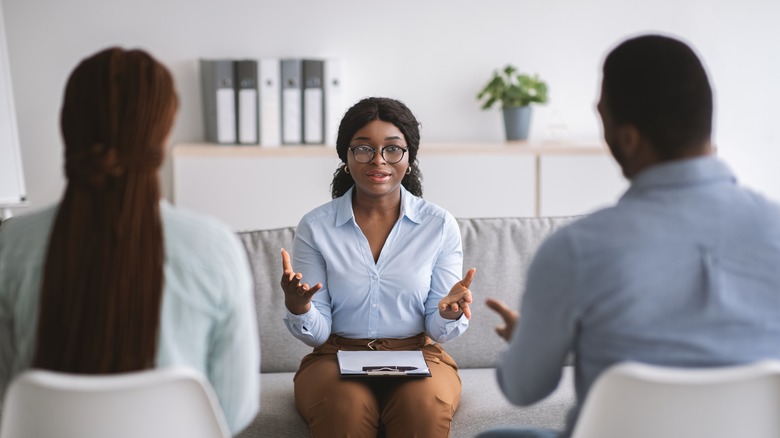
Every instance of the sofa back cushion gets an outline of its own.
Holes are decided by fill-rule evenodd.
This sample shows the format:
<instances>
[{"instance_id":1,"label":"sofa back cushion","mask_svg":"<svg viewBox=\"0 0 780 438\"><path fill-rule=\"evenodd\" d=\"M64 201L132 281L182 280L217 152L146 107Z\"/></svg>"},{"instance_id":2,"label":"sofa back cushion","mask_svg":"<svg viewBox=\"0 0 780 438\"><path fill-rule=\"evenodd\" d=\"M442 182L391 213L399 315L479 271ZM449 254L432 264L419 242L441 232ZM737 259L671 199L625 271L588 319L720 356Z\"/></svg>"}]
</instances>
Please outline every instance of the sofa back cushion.
<instances>
[{"instance_id":1,"label":"sofa back cushion","mask_svg":"<svg viewBox=\"0 0 780 438\"><path fill-rule=\"evenodd\" d=\"M514 309L518 308L525 286L526 272L534 254L541 242L553 232L573 219L545 217L543 218L514 218L458 219L463 242L464 262L464 270L475 267L477 272L470 287L474 301L471 307L472 317L467 333L443 345L446 351L453 356L461 368L474 368L493 367L500 353L506 346L506 342L496 334L495 328L503 324L502 319L484 304L487 297L493 297L501 300Z\"/></svg>"},{"instance_id":2,"label":"sofa back cushion","mask_svg":"<svg viewBox=\"0 0 780 438\"><path fill-rule=\"evenodd\" d=\"M455 358L461 368L493 367L499 354L505 346L504 341L495 334L494 328L502 323L500 318L483 304L488 295L500 299L514 308L518 306L523 292L526 271L532 256L541 241L556 229L569 222L572 218L495 218L491 219L458 219L463 240L464 268L477 267L477 273L471 286L474 297L470 327L463 336L444 344L444 348ZM295 227L268 230L244 231L237 233L246 248L255 282L255 302L261 346L261 372L289 372L297 370L300 360L312 349L290 335L283 322L285 311L283 293L279 284L282 273L280 248L292 249Z\"/></svg>"},{"instance_id":3,"label":"sofa back cushion","mask_svg":"<svg viewBox=\"0 0 780 438\"><path fill-rule=\"evenodd\" d=\"M302 358L313 349L292 336L288 331L283 321L285 314L284 296L280 284L282 270L280 248L291 250L295 231L295 227L267 230L245 231L237 233L246 248L255 283L254 292L259 335L261 347L261 372L285 372L296 371Z\"/></svg>"}]
</instances>

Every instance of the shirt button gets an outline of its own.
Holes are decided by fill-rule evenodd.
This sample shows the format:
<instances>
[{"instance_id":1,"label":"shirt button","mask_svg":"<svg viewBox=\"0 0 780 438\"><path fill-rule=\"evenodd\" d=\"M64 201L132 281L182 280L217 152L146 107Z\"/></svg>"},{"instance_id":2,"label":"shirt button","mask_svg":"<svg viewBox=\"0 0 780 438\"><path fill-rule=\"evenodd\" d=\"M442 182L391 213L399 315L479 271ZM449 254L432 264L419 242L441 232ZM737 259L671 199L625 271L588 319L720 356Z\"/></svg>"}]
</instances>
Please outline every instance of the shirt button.
<instances>
[{"instance_id":1,"label":"shirt button","mask_svg":"<svg viewBox=\"0 0 780 438\"><path fill-rule=\"evenodd\" d=\"M378 279L378 277L375 273L372 277L374 280Z\"/></svg>"},{"instance_id":2,"label":"shirt button","mask_svg":"<svg viewBox=\"0 0 780 438\"><path fill-rule=\"evenodd\" d=\"M377 306L377 304L372 304L372 308L376 308Z\"/></svg>"}]
</instances>

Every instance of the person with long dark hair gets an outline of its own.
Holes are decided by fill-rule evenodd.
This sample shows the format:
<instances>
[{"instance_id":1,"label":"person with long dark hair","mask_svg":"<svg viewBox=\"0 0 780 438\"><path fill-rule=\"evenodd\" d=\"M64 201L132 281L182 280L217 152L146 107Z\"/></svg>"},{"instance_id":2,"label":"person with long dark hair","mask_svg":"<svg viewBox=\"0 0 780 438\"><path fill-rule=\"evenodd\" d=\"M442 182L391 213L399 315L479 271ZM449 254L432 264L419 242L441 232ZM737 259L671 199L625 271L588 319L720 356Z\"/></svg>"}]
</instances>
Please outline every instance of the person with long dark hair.
<instances>
[{"instance_id":1,"label":"person with long dark hair","mask_svg":"<svg viewBox=\"0 0 780 438\"><path fill-rule=\"evenodd\" d=\"M295 270L286 251L282 249L283 273L281 282L288 311L285 320L290 333L315 349L303 359L295 378L295 397L298 410L309 425L313 436L376 436L381 429L390 437L447 437L460 397L461 384L454 361L439 344L455 338L467 330L472 298L469 286L476 270L470 269L462 279L462 255L460 231L453 215L422 198L421 174L416 157L420 141L419 124L410 110L400 101L384 98L365 98L349 109L340 123L336 149L341 161L331 185L334 200L304 215L297 228L293 250ZM431 372L431 378L341 380L336 354L340 350L421 350Z\"/></svg>"},{"instance_id":2,"label":"person with long dark hair","mask_svg":"<svg viewBox=\"0 0 780 438\"><path fill-rule=\"evenodd\" d=\"M0 229L0 396L16 374L31 367L78 374L122 373L170 365L187 365L205 374L218 394L230 431L237 432L253 419L259 404L259 349L248 260L237 238L228 228L213 221L182 212L161 201L158 173L178 106L173 78L164 66L144 51L109 48L81 61L67 81L61 113L61 129L65 147L65 173L68 181L62 200L56 206L5 222Z\"/></svg>"}]
</instances>

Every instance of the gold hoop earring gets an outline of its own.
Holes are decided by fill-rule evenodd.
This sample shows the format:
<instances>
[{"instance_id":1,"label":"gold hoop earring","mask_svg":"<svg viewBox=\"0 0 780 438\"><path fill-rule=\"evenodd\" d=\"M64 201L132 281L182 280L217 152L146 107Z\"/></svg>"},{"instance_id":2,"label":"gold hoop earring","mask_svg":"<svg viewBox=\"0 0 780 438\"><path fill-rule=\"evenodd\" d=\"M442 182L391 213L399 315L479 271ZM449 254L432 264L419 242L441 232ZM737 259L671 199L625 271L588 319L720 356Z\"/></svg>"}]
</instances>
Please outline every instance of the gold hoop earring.
<instances>
[{"instance_id":1,"label":"gold hoop earring","mask_svg":"<svg viewBox=\"0 0 780 438\"><path fill-rule=\"evenodd\" d=\"M343 169L346 174L350 174L350 173L349 169L347 165L345 165L344 164Z\"/></svg>"},{"instance_id":2,"label":"gold hoop earring","mask_svg":"<svg viewBox=\"0 0 780 438\"><path fill-rule=\"evenodd\" d=\"M406 171L405 174L406 172L406 176L407 175L411 174L412 168L411 170L411 166L409 166Z\"/></svg>"}]
</instances>

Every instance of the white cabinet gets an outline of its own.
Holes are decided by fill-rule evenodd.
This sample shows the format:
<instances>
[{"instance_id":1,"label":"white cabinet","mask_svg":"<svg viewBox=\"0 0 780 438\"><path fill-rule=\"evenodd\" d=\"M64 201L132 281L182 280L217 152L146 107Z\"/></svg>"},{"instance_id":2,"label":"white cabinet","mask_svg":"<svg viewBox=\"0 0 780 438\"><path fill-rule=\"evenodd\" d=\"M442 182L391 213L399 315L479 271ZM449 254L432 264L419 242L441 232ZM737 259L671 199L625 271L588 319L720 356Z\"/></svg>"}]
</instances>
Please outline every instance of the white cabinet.
<instances>
[{"instance_id":1,"label":"white cabinet","mask_svg":"<svg viewBox=\"0 0 780 438\"><path fill-rule=\"evenodd\" d=\"M184 208L219 218L236 230L266 229L297 225L298 221L306 212L330 200L330 182L339 162L335 150L322 147L293 147L281 149L261 149L256 147L179 145L174 148L173 159L174 203Z\"/></svg>"},{"instance_id":2,"label":"white cabinet","mask_svg":"<svg viewBox=\"0 0 780 438\"><path fill-rule=\"evenodd\" d=\"M505 148L469 146L422 145L419 151L418 158L423 176L423 197L446 209L455 216L460 218L535 216L536 206L535 174L536 163L533 155L526 153L507 153Z\"/></svg>"},{"instance_id":3,"label":"white cabinet","mask_svg":"<svg viewBox=\"0 0 780 438\"><path fill-rule=\"evenodd\" d=\"M614 201L626 186L606 149L599 145L537 145L520 142L509 144L444 144L424 143L420 148L418 158L423 176L423 196L459 217L500 217L581 214ZM237 230L275 228L295 225L306 212L330 200L330 185L333 174L340 162L334 147L316 146L285 146L278 149L246 146L220 146L205 144L180 144L173 148L173 202L182 207L219 218Z\"/></svg>"},{"instance_id":4,"label":"white cabinet","mask_svg":"<svg viewBox=\"0 0 780 438\"><path fill-rule=\"evenodd\" d=\"M628 186L628 182L624 179L618 165L609 154L569 153L563 154L540 155L539 160L539 216L560 216L585 214L597 209L614 204Z\"/></svg>"}]
</instances>

